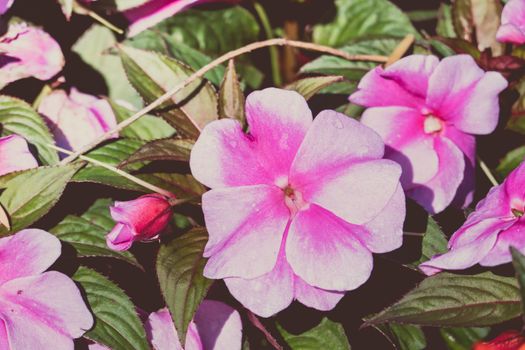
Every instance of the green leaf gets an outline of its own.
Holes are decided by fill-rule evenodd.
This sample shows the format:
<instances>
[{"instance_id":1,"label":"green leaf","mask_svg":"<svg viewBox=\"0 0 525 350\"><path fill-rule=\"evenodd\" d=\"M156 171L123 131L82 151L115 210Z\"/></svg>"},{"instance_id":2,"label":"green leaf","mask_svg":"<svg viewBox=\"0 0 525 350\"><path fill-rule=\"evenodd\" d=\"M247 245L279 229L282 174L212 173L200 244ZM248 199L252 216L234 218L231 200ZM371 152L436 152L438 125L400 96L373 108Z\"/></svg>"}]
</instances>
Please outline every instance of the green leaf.
<instances>
[{"instance_id":1,"label":"green leaf","mask_svg":"<svg viewBox=\"0 0 525 350\"><path fill-rule=\"evenodd\" d=\"M323 318L319 325L299 335L295 335L288 332L277 323L277 327L283 338L292 350L316 350L320 349L341 350L350 350L351 348L342 325L334 322L327 318Z\"/></svg>"},{"instance_id":2,"label":"green leaf","mask_svg":"<svg viewBox=\"0 0 525 350\"><path fill-rule=\"evenodd\" d=\"M97 256L117 258L128 262L136 266L140 266L135 258L131 253L123 251L124 252L115 251L107 247L105 237L111 230L115 224L110 215L109 208L113 201L109 199L99 199L81 216L68 215L56 226L49 231L57 236L60 240L71 244L76 250L79 257L88 257Z\"/></svg>"},{"instance_id":3,"label":"green leaf","mask_svg":"<svg viewBox=\"0 0 525 350\"><path fill-rule=\"evenodd\" d=\"M307 100L312 97L320 91L329 86L335 83L342 81L345 78L342 76L322 76L318 77L311 77L300 79L289 85L284 89L293 90L299 93Z\"/></svg>"},{"instance_id":4,"label":"green leaf","mask_svg":"<svg viewBox=\"0 0 525 350\"><path fill-rule=\"evenodd\" d=\"M417 34L408 17L398 8L390 2L386 0L336 0L337 12L333 21L327 24L319 24L314 27L313 34L313 41L316 43L335 47L339 47L349 43L351 41L362 38L375 36L394 35L402 37L408 34Z\"/></svg>"},{"instance_id":5,"label":"green leaf","mask_svg":"<svg viewBox=\"0 0 525 350\"><path fill-rule=\"evenodd\" d=\"M14 233L29 226L46 214L58 201L71 177L76 173L82 164L77 163L64 166L42 167L28 170L17 173L8 174L8 180L2 185L5 189L0 196L0 203L8 214L12 226L9 232L5 226L0 226L0 237Z\"/></svg>"},{"instance_id":6,"label":"green leaf","mask_svg":"<svg viewBox=\"0 0 525 350\"><path fill-rule=\"evenodd\" d=\"M521 146L509 152L505 156L500 162L495 170L496 174L500 180L503 180L509 173L520 165L525 159L525 146Z\"/></svg>"},{"instance_id":7,"label":"green leaf","mask_svg":"<svg viewBox=\"0 0 525 350\"><path fill-rule=\"evenodd\" d=\"M120 46L120 50L122 61L130 82L141 95L147 103L151 103L159 97L182 82L193 73L192 69L177 61L160 54L124 46ZM218 119L217 108L218 103L216 94L211 84L203 80L197 79L188 86L175 94L169 102L163 104L157 112L182 134L190 138L196 139L204 126L214 120Z\"/></svg>"},{"instance_id":8,"label":"green leaf","mask_svg":"<svg viewBox=\"0 0 525 350\"><path fill-rule=\"evenodd\" d=\"M234 61L230 60L219 90L219 116L222 118L230 118L239 120L243 125L245 121L245 98L239 82L235 67Z\"/></svg>"},{"instance_id":9,"label":"green leaf","mask_svg":"<svg viewBox=\"0 0 525 350\"><path fill-rule=\"evenodd\" d=\"M520 95L518 99L512 107L511 117L508 122L507 127L509 129L525 135L525 79L521 79L516 85L516 89Z\"/></svg>"},{"instance_id":10,"label":"green leaf","mask_svg":"<svg viewBox=\"0 0 525 350\"><path fill-rule=\"evenodd\" d=\"M74 275L72 279L80 284L85 291L89 306L95 317L95 326L83 336L87 338L107 346L114 350L149 350L150 348L146 338L146 333L142 324L136 312L135 307L123 290L111 281L94 270L81 266Z\"/></svg>"},{"instance_id":11,"label":"green leaf","mask_svg":"<svg viewBox=\"0 0 525 350\"><path fill-rule=\"evenodd\" d=\"M171 192L181 199L187 199L194 203L199 203L202 195L206 192L206 188L197 181L193 176L188 174L166 173L155 173L151 174L142 174L137 176L151 184L152 184L167 190Z\"/></svg>"},{"instance_id":12,"label":"green leaf","mask_svg":"<svg viewBox=\"0 0 525 350\"><path fill-rule=\"evenodd\" d=\"M412 267L417 268L422 263L429 260L435 255L439 254L444 253L448 250L447 247L448 242L446 237L441 228L434 219L430 216L428 216L427 226L422 241L422 251L421 258L417 261L411 264Z\"/></svg>"},{"instance_id":13,"label":"green leaf","mask_svg":"<svg viewBox=\"0 0 525 350\"><path fill-rule=\"evenodd\" d=\"M490 327L486 327L482 328L444 328L440 329L440 333L447 346L451 350L471 350L474 343L484 338L488 335L490 331Z\"/></svg>"},{"instance_id":14,"label":"green leaf","mask_svg":"<svg viewBox=\"0 0 525 350\"><path fill-rule=\"evenodd\" d=\"M400 350L424 350L427 346L425 335L420 327L411 325L403 325L392 323L389 327L394 338L399 347Z\"/></svg>"},{"instance_id":15,"label":"green leaf","mask_svg":"<svg viewBox=\"0 0 525 350\"><path fill-rule=\"evenodd\" d=\"M511 246L510 250L512 257L512 261L516 274L516 278L520 287L521 297L522 308L522 312L525 311L525 257L520 251L515 248ZM522 314L525 315L525 312Z\"/></svg>"},{"instance_id":16,"label":"green leaf","mask_svg":"<svg viewBox=\"0 0 525 350\"><path fill-rule=\"evenodd\" d=\"M444 37L453 38L458 37L455 31L453 22L452 17L452 8L450 4L441 3L439 9L438 16L438 20L436 30L437 34Z\"/></svg>"},{"instance_id":17,"label":"green leaf","mask_svg":"<svg viewBox=\"0 0 525 350\"><path fill-rule=\"evenodd\" d=\"M423 280L418 286L407 294L399 301L366 321L368 325L390 322L405 324L412 324L426 326L475 327L496 324L521 315L521 305L519 289L516 282L513 278L497 276L489 272L475 275L456 275L449 273L441 273Z\"/></svg>"},{"instance_id":18,"label":"green leaf","mask_svg":"<svg viewBox=\"0 0 525 350\"><path fill-rule=\"evenodd\" d=\"M61 7L63 13L67 20L69 21L73 12L73 5L74 1L72 0L60 0L58 1Z\"/></svg>"},{"instance_id":19,"label":"green leaf","mask_svg":"<svg viewBox=\"0 0 525 350\"><path fill-rule=\"evenodd\" d=\"M194 144L193 140L169 138L171 139L161 139L144 144L141 148L136 151L127 159L120 164L120 167L126 166L132 163L139 162L143 162L159 160L176 161L181 161L188 162L190 157L191 150Z\"/></svg>"},{"instance_id":20,"label":"green leaf","mask_svg":"<svg viewBox=\"0 0 525 350\"><path fill-rule=\"evenodd\" d=\"M170 312L181 343L184 344L189 323L192 319L198 307L206 295L214 280L207 279L203 275L203 270L207 260L201 256L208 238L205 228L196 228L175 239L166 245L162 245L158 253L156 266L160 287L165 300Z\"/></svg>"},{"instance_id":21,"label":"green leaf","mask_svg":"<svg viewBox=\"0 0 525 350\"><path fill-rule=\"evenodd\" d=\"M46 165L52 165L57 163L59 159L57 152L50 148L47 144L54 144L54 140L45 123L38 113L27 103L19 99L7 96L0 96L0 113L1 135L6 136L12 134L17 134L25 138L28 142L36 147L39 159Z\"/></svg>"}]
</instances>

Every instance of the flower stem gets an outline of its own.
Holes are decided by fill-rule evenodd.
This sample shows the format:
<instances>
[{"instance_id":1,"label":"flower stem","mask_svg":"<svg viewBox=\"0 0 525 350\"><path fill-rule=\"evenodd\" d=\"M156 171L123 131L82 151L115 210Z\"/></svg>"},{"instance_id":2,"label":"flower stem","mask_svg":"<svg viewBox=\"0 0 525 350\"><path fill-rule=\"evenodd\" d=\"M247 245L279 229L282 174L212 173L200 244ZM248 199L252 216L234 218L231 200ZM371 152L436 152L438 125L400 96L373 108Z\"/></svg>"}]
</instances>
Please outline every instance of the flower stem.
<instances>
[{"instance_id":1,"label":"flower stem","mask_svg":"<svg viewBox=\"0 0 525 350\"><path fill-rule=\"evenodd\" d=\"M247 316L249 321L258 329L264 334L267 341L277 350L283 350L283 348L273 336L266 328L257 317L255 314L254 314L249 310L247 310Z\"/></svg>"},{"instance_id":2,"label":"flower stem","mask_svg":"<svg viewBox=\"0 0 525 350\"><path fill-rule=\"evenodd\" d=\"M274 85L278 87L282 85L282 80L280 72L279 57L279 53L277 47L271 45L269 48L271 67L273 81ZM257 0L254 4L254 8L260 20L267 39L270 39L274 37L272 28L268 17L266 12L264 8Z\"/></svg>"},{"instance_id":3,"label":"flower stem","mask_svg":"<svg viewBox=\"0 0 525 350\"><path fill-rule=\"evenodd\" d=\"M344 58L345 59L355 61L369 61L383 63L387 62L388 57L380 55L353 55L337 49L312 43L290 40L283 38L276 38L259 42L255 42L235 50L229 52L216 59L195 72L151 103L130 117L121 122L115 127L97 138L90 143L70 155L62 160L61 164L66 164L72 161L84 153L92 149L112 135L117 133L137 120L142 116L152 111L170 99L175 94L190 84L197 79L201 78L209 71L229 60L241 55L264 47L273 46L284 46L286 45L309 50L321 52Z\"/></svg>"},{"instance_id":4,"label":"flower stem","mask_svg":"<svg viewBox=\"0 0 525 350\"><path fill-rule=\"evenodd\" d=\"M478 160L480 167L493 186L498 186L499 184L498 182L492 173L489 168L486 164L482 159L478 157Z\"/></svg>"},{"instance_id":5,"label":"flower stem","mask_svg":"<svg viewBox=\"0 0 525 350\"><path fill-rule=\"evenodd\" d=\"M86 15L97 21L101 24L120 35L124 33L124 31L113 24L101 16L97 13L75 2L74 4L74 8L75 12L81 14Z\"/></svg>"}]
</instances>

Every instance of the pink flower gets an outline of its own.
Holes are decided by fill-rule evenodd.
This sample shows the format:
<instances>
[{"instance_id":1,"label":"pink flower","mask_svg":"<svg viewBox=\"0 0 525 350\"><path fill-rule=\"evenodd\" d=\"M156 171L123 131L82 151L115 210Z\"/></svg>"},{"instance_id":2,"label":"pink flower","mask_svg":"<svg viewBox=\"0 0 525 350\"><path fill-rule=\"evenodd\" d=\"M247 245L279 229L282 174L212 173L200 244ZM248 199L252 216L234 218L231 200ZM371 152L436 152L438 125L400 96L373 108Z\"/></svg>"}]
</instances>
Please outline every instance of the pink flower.
<instances>
[{"instance_id":1,"label":"pink flower","mask_svg":"<svg viewBox=\"0 0 525 350\"><path fill-rule=\"evenodd\" d=\"M242 325L240 316L238 312L229 306L221 302L208 300L204 300L201 304L193 319L189 325L184 348L181 345L170 314L167 308L162 309L154 313L150 314L146 326L148 333L148 337L154 349L155 350L221 350L225 349L232 350L240 350L242 339Z\"/></svg>"},{"instance_id":2,"label":"pink flower","mask_svg":"<svg viewBox=\"0 0 525 350\"><path fill-rule=\"evenodd\" d=\"M204 273L209 278L224 279L231 293L250 310L262 316L269 316L287 307L294 298L306 305L322 310L332 309L347 291L358 287L368 279L373 265L372 252L386 252L398 248L402 242L402 229L405 213L405 199L399 180L401 169L395 162L382 159L385 145L373 130L342 114L328 110L321 112L314 121L305 99L295 92L270 88L249 95L245 104L250 133L246 135L238 121L227 119L214 121L204 128L191 153L190 165L193 175L211 190L203 195L202 204L209 237L203 256L209 257Z\"/></svg>"},{"instance_id":3,"label":"pink flower","mask_svg":"<svg viewBox=\"0 0 525 350\"><path fill-rule=\"evenodd\" d=\"M30 27L25 24L9 25L9 30L4 36L0 38L0 89L14 81L25 78L32 77L42 80L48 80L61 71L64 65L64 58L59 45L52 37L41 29Z\"/></svg>"},{"instance_id":4,"label":"pink flower","mask_svg":"<svg viewBox=\"0 0 525 350\"><path fill-rule=\"evenodd\" d=\"M134 241L151 240L156 238L160 231L164 229L168 223L171 217L171 206L168 200L164 196L157 194L146 194L134 200L123 202L117 201L110 209L111 216L117 223L113 229L106 237L107 245L112 249L121 251L129 249Z\"/></svg>"},{"instance_id":5,"label":"pink flower","mask_svg":"<svg viewBox=\"0 0 525 350\"><path fill-rule=\"evenodd\" d=\"M510 0L505 6L502 13L502 22L497 32L496 37L499 42L507 42L517 44L525 44L525 0Z\"/></svg>"},{"instance_id":6,"label":"pink flower","mask_svg":"<svg viewBox=\"0 0 525 350\"><path fill-rule=\"evenodd\" d=\"M470 214L465 223L454 233L449 242L449 252L434 257L430 260L420 265L420 269L428 275L436 273L443 269L456 270L466 269L478 263L483 266L494 266L506 263L511 261L510 245L525 253L525 219L523 215L525 211L525 161L520 166L511 173L502 184L491 189L485 199L479 202L474 212Z\"/></svg>"},{"instance_id":7,"label":"pink flower","mask_svg":"<svg viewBox=\"0 0 525 350\"><path fill-rule=\"evenodd\" d=\"M27 229L19 232L15 235L0 239L0 345L0 349L48 349L52 343L53 349L62 350L74 350L74 344L72 339L80 337L93 326L93 318L85 304L79 291L74 282L67 275L54 271L45 272L61 254L60 241L54 236L44 231L36 229Z\"/></svg>"},{"instance_id":8,"label":"pink flower","mask_svg":"<svg viewBox=\"0 0 525 350\"><path fill-rule=\"evenodd\" d=\"M396 161L403 167L401 182L407 195L419 203L430 213L439 213L453 202L460 207L471 203L474 187L475 149L475 134L489 134L497 127L499 113L498 94L507 87L507 82L499 73L482 71L470 56L460 55L445 58L440 62L436 56L413 55L402 59L387 68L378 67L366 74L358 85L358 91L350 96L351 102L368 107L361 119L362 123L370 127L380 134L387 146L385 157Z\"/></svg>"},{"instance_id":9,"label":"pink flower","mask_svg":"<svg viewBox=\"0 0 525 350\"><path fill-rule=\"evenodd\" d=\"M26 140L18 135L13 134L11 135L0 138L0 176L11 172L29 169L38 167L38 164L36 160L29 150Z\"/></svg>"},{"instance_id":10,"label":"pink flower","mask_svg":"<svg viewBox=\"0 0 525 350\"><path fill-rule=\"evenodd\" d=\"M149 0L142 5L125 11L124 15L130 23L128 31L128 36L130 37L134 36L143 31L180 12L189 7L205 3L218 2L237 2L241 0Z\"/></svg>"},{"instance_id":11,"label":"pink flower","mask_svg":"<svg viewBox=\"0 0 525 350\"><path fill-rule=\"evenodd\" d=\"M111 107L107 101L87 94L82 93L72 87L69 97L64 90L58 90L54 91L49 95L42 99L38 112L43 114L55 138L57 145L63 148L71 150L76 150L84 146L89 143L94 139L115 127L117 124L116 118ZM118 137L118 135L113 135L113 137Z\"/></svg>"},{"instance_id":12,"label":"pink flower","mask_svg":"<svg viewBox=\"0 0 525 350\"><path fill-rule=\"evenodd\" d=\"M12 5L14 1L15 0L0 0L0 15L2 15L8 11Z\"/></svg>"}]
</instances>

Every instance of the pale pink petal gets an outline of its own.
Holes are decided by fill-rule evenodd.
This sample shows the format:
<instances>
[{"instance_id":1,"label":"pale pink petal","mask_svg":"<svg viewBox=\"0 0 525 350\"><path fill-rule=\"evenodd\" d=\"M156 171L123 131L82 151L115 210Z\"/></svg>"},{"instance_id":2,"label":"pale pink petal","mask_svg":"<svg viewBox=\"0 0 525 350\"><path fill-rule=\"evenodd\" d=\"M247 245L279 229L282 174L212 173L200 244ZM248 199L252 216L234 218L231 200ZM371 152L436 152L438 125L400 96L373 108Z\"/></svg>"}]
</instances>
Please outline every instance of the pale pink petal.
<instances>
[{"instance_id":1,"label":"pale pink petal","mask_svg":"<svg viewBox=\"0 0 525 350\"><path fill-rule=\"evenodd\" d=\"M200 305L195 315L194 320L197 329L204 349L209 350L220 350L225 349L240 350L242 346L242 323L240 315L235 309L219 301L204 300Z\"/></svg>"},{"instance_id":2,"label":"pale pink petal","mask_svg":"<svg viewBox=\"0 0 525 350\"><path fill-rule=\"evenodd\" d=\"M433 73L429 83L429 90L427 98L427 104L434 114L454 125L462 131L474 134L490 134L497 126L499 115L499 103L498 94L506 88L508 84L501 74L494 72L484 72L469 55L456 55L443 59Z\"/></svg>"},{"instance_id":3,"label":"pale pink petal","mask_svg":"<svg viewBox=\"0 0 525 350\"><path fill-rule=\"evenodd\" d=\"M0 316L4 321L6 325L9 341L12 349L43 349L48 348L49 344L53 344L53 349L73 349L72 338L77 338L81 336L92 327L94 322L93 317L86 306L78 289L74 282L67 276L58 272L53 271L37 276L23 277L4 283L0 288Z\"/></svg>"},{"instance_id":4,"label":"pale pink petal","mask_svg":"<svg viewBox=\"0 0 525 350\"><path fill-rule=\"evenodd\" d=\"M130 226L118 223L114 227L108 234L106 237L106 243L109 248L118 251L124 251L129 249L132 245L138 235Z\"/></svg>"},{"instance_id":5,"label":"pale pink petal","mask_svg":"<svg viewBox=\"0 0 525 350\"><path fill-rule=\"evenodd\" d=\"M353 162L361 160L376 159L382 158L384 153L384 146L383 142L377 133L353 119L335 111L325 110L316 117L297 153L290 170L290 181L293 187L299 188L307 184L321 181L326 176L335 171L346 168Z\"/></svg>"},{"instance_id":6,"label":"pale pink petal","mask_svg":"<svg viewBox=\"0 0 525 350\"><path fill-rule=\"evenodd\" d=\"M434 214L443 211L452 201L456 195L458 189L464 178L465 162L463 153L450 140L440 137L435 137L435 141L434 146L439 158L439 170L435 177L423 185L415 187L407 192L407 196L412 198L426 209L429 213Z\"/></svg>"},{"instance_id":7,"label":"pale pink petal","mask_svg":"<svg viewBox=\"0 0 525 350\"><path fill-rule=\"evenodd\" d=\"M0 285L10 280L22 277L40 274L46 270L57 260L61 253L61 245L59 240L53 235L45 231L38 229L25 229L11 236L0 239Z\"/></svg>"},{"instance_id":8,"label":"pale pink petal","mask_svg":"<svg viewBox=\"0 0 525 350\"><path fill-rule=\"evenodd\" d=\"M385 157L393 160L400 164L403 170L401 177L401 182L405 190L412 188L417 184L422 184L433 178L436 174L438 170L438 157L434 148L433 138L424 132L424 118L419 111L410 108L402 107L379 107L377 108L370 108L365 111L361 119L362 123L370 127L380 135L387 146Z\"/></svg>"},{"instance_id":9,"label":"pale pink petal","mask_svg":"<svg viewBox=\"0 0 525 350\"><path fill-rule=\"evenodd\" d=\"M93 343L88 345L88 350L111 350L110 348L104 345L97 343Z\"/></svg>"},{"instance_id":10,"label":"pale pink petal","mask_svg":"<svg viewBox=\"0 0 525 350\"><path fill-rule=\"evenodd\" d=\"M7 331L6 326L4 321L0 319L0 350L11 350L9 343Z\"/></svg>"},{"instance_id":11,"label":"pale pink petal","mask_svg":"<svg viewBox=\"0 0 525 350\"><path fill-rule=\"evenodd\" d=\"M203 195L203 210L209 235L209 239L204 252L204 256L210 257L203 273L209 278L239 277L246 278L253 278L258 277L270 271L274 266L290 215L289 211L284 202L284 192L276 186L257 185L257 186L217 189L212 190Z\"/></svg>"},{"instance_id":12,"label":"pale pink petal","mask_svg":"<svg viewBox=\"0 0 525 350\"><path fill-rule=\"evenodd\" d=\"M525 32L515 25L510 23L504 24L499 27L496 34L496 38L499 42L512 43L520 45L525 43Z\"/></svg>"},{"instance_id":13,"label":"pale pink petal","mask_svg":"<svg viewBox=\"0 0 525 350\"><path fill-rule=\"evenodd\" d=\"M329 291L311 286L305 282L299 277L295 275L294 284L294 289L295 297L298 301L307 306L322 311L328 311L333 309L344 296L346 292Z\"/></svg>"},{"instance_id":14,"label":"pale pink petal","mask_svg":"<svg viewBox=\"0 0 525 350\"><path fill-rule=\"evenodd\" d=\"M146 322L145 326L149 341L155 350L183 350L170 314L168 308L164 308L150 314Z\"/></svg>"},{"instance_id":15,"label":"pale pink petal","mask_svg":"<svg viewBox=\"0 0 525 350\"><path fill-rule=\"evenodd\" d=\"M38 167L38 163L29 150L28 145L25 139L17 135L14 134L0 138L0 176L12 172Z\"/></svg>"},{"instance_id":16,"label":"pale pink petal","mask_svg":"<svg viewBox=\"0 0 525 350\"><path fill-rule=\"evenodd\" d=\"M185 343L184 350L205 350L195 323L191 321L188 327L188 330L186 334L186 339ZM171 350L171 346L170 348L166 348L166 350Z\"/></svg>"},{"instance_id":17,"label":"pale pink petal","mask_svg":"<svg viewBox=\"0 0 525 350\"><path fill-rule=\"evenodd\" d=\"M239 278L226 278L224 281L230 292L239 302L254 313L262 317L269 317L288 307L293 300L294 294L294 275L283 254L278 260L273 270L263 276L250 280Z\"/></svg>"},{"instance_id":18,"label":"pale pink petal","mask_svg":"<svg viewBox=\"0 0 525 350\"><path fill-rule=\"evenodd\" d=\"M509 204L511 203L515 203L519 206L521 202L522 206L525 202L525 160L521 164L508 175L503 186L505 192L509 200Z\"/></svg>"},{"instance_id":19,"label":"pale pink petal","mask_svg":"<svg viewBox=\"0 0 525 350\"><path fill-rule=\"evenodd\" d=\"M15 0L0 0L0 15L2 15L8 11L12 5L14 1Z\"/></svg>"},{"instance_id":20,"label":"pale pink petal","mask_svg":"<svg viewBox=\"0 0 525 350\"><path fill-rule=\"evenodd\" d=\"M502 12L501 20L502 24L498 30L496 36L498 41L519 44L525 43L525 2L522 0L510 0L505 6Z\"/></svg>"},{"instance_id":21,"label":"pale pink petal","mask_svg":"<svg viewBox=\"0 0 525 350\"><path fill-rule=\"evenodd\" d=\"M511 246L519 250L522 254L525 253L525 222L521 221L516 221L512 226L506 229L499 234L495 245L489 253L480 261L480 265L485 266L494 266L504 264L512 261L512 257L510 253L510 246Z\"/></svg>"},{"instance_id":22,"label":"pale pink petal","mask_svg":"<svg viewBox=\"0 0 525 350\"><path fill-rule=\"evenodd\" d=\"M360 226L350 224L340 219L326 210L312 203L308 209L298 212L291 223L286 243L286 257L295 274L302 278L308 284L319 288L336 291L343 291L356 289L368 279L372 270L373 261L371 252L359 240L359 236L366 236L366 230Z\"/></svg>"},{"instance_id":23,"label":"pale pink petal","mask_svg":"<svg viewBox=\"0 0 525 350\"><path fill-rule=\"evenodd\" d=\"M314 203L330 211L341 218L350 223L360 225L368 222L376 217L391 199L398 186L402 168L396 163L390 160L380 159L353 163L344 168L335 170L331 173L326 173L325 177L314 183L309 184L298 189L302 193L305 200L310 203Z\"/></svg>"}]
</instances>

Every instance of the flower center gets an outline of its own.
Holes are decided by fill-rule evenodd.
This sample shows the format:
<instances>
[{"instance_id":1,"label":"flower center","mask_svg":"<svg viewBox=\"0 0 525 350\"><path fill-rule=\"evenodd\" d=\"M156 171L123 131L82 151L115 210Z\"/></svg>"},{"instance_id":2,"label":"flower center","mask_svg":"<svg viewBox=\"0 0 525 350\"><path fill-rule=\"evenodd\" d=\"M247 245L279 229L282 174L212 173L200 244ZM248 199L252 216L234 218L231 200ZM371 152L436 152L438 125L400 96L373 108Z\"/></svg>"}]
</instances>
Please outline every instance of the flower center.
<instances>
[{"instance_id":1,"label":"flower center","mask_svg":"<svg viewBox=\"0 0 525 350\"><path fill-rule=\"evenodd\" d=\"M511 211L515 218L522 218L525 213L525 202L522 201L518 199L514 199L511 203Z\"/></svg>"},{"instance_id":2,"label":"flower center","mask_svg":"<svg viewBox=\"0 0 525 350\"><path fill-rule=\"evenodd\" d=\"M285 203L289 209L292 215L295 215L299 211L303 210L308 209L309 205L303 198L302 194L298 191L293 189L289 184L283 190L285 197Z\"/></svg>"},{"instance_id":3,"label":"flower center","mask_svg":"<svg viewBox=\"0 0 525 350\"><path fill-rule=\"evenodd\" d=\"M443 121L439 118L431 114L427 116L426 115L424 122L424 132L427 134L432 134L440 132L443 128Z\"/></svg>"}]
</instances>

